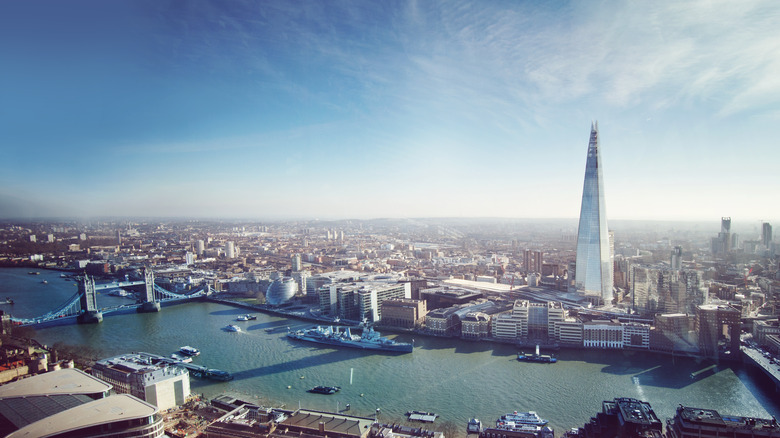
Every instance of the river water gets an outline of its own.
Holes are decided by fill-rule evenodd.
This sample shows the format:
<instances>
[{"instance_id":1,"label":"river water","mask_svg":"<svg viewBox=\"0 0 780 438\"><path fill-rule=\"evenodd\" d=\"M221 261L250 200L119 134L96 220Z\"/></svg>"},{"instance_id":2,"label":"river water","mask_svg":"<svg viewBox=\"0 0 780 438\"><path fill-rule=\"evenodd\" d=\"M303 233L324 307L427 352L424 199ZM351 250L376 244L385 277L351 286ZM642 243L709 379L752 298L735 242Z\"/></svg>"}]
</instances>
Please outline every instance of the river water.
<instances>
[{"instance_id":1,"label":"river water","mask_svg":"<svg viewBox=\"0 0 780 438\"><path fill-rule=\"evenodd\" d=\"M93 347L105 357L133 351L168 355L184 345L192 345L203 352L194 363L231 372L236 378L231 382L192 381L192 391L211 397L226 392L270 405L334 411L350 403L352 415L372 416L379 407L381 420L401 422L407 410L433 411L441 416L439 422L453 421L462 432L468 419L477 416L486 425L507 412L533 410L548 420L559 436L568 428L581 426L601 409L601 401L628 396L649 402L662 420L672 417L677 405L716 409L724 414L765 417L780 416L779 398L762 373L742 366L716 365L708 362L642 353L589 350L566 350L557 352L558 364L519 363L515 360L516 348L508 345L421 337L414 338L415 350L413 354L391 355L323 347L286 339L286 329L310 326L306 322L257 313L257 321L234 322L245 310L215 303L189 303L162 308L160 313L107 316L100 325L71 325L38 329L35 336L41 343L52 345L57 342ZM20 317L40 316L62 303L76 291L73 282L60 279L59 272L40 270L41 275L28 275L29 269L0 269L0 297L11 296L16 304L1 306L2 310ZM341 386L342 390L333 396L310 394L305 391L315 385ZM99 307L133 301L101 294L98 298ZM244 330L238 333L223 331L227 324L238 324ZM398 335L399 340L410 342L412 335Z\"/></svg>"}]
</instances>

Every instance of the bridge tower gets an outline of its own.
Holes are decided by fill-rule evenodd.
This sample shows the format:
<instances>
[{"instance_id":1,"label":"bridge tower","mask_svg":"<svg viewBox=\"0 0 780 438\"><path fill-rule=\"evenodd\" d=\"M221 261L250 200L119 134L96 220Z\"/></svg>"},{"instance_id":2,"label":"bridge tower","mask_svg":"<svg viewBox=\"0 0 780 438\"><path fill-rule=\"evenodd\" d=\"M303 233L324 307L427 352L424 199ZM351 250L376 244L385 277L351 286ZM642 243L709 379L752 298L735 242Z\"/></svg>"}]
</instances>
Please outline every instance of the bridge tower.
<instances>
[{"instance_id":1,"label":"bridge tower","mask_svg":"<svg viewBox=\"0 0 780 438\"><path fill-rule=\"evenodd\" d=\"M141 313L145 313L160 312L160 303L155 298L155 293L154 274L152 270L144 267L145 293L144 301L141 306L137 307L137 311Z\"/></svg>"},{"instance_id":2,"label":"bridge tower","mask_svg":"<svg viewBox=\"0 0 780 438\"><path fill-rule=\"evenodd\" d=\"M77 316L77 321L82 324L99 323L103 320L102 312L98 309L97 304L94 278L92 278L85 274L78 286L80 295L81 313Z\"/></svg>"}]
</instances>

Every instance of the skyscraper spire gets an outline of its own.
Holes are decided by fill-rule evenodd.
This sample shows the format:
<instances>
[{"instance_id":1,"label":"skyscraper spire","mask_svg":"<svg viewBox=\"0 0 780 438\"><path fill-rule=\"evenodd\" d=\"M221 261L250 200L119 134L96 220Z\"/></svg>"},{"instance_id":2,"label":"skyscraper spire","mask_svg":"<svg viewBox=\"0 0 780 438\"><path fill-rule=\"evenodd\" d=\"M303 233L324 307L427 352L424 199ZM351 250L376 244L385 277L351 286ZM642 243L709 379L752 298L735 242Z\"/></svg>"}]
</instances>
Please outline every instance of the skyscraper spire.
<instances>
[{"instance_id":1,"label":"skyscraper spire","mask_svg":"<svg viewBox=\"0 0 780 438\"><path fill-rule=\"evenodd\" d=\"M578 231L575 276L575 283L577 290L600 296L608 304L612 302L613 272L606 216L606 212L598 132L598 121L592 123L587 156L580 216Z\"/></svg>"}]
</instances>

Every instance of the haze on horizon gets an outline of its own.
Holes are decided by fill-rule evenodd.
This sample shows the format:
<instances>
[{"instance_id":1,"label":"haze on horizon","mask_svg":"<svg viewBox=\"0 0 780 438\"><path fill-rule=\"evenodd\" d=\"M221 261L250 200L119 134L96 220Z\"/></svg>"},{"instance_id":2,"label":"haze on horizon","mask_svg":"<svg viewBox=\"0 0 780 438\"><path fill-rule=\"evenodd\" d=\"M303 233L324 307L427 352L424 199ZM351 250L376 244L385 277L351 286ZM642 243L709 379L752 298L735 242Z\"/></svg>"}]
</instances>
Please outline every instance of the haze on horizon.
<instances>
[{"instance_id":1,"label":"haze on horizon","mask_svg":"<svg viewBox=\"0 0 780 438\"><path fill-rule=\"evenodd\" d=\"M431 217L574 218L579 214L590 122L599 121L608 219L714 221L729 215L737 222L780 219L777 128L780 124L780 3L771 0L660 2L439 2L145 1L34 1L0 3L0 57L3 61L0 116L0 218L67 216L321 218Z\"/></svg>"}]
</instances>

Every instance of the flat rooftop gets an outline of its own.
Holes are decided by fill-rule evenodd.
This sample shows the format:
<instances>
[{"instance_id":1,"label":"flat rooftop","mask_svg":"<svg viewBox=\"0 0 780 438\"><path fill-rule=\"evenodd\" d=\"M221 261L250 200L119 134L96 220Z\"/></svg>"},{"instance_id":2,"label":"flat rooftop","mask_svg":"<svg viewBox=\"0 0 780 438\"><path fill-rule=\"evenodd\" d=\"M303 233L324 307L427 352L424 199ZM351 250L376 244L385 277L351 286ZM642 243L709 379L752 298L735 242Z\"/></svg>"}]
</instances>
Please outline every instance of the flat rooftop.
<instances>
[{"instance_id":1,"label":"flat rooftop","mask_svg":"<svg viewBox=\"0 0 780 438\"><path fill-rule=\"evenodd\" d=\"M441 282L446 285L463 287L474 290L491 292L502 293L508 292L511 290L527 289L527 285L520 285L512 287L510 284L491 283L458 279L449 279Z\"/></svg>"},{"instance_id":2,"label":"flat rooftop","mask_svg":"<svg viewBox=\"0 0 780 438\"><path fill-rule=\"evenodd\" d=\"M280 423L280 427L289 426L312 430L319 430L319 423L324 423L325 431L354 436L363 436L367 434L371 426L374 422L374 418L357 417L316 411L302 410L297 411L292 415Z\"/></svg>"},{"instance_id":3,"label":"flat rooftop","mask_svg":"<svg viewBox=\"0 0 780 438\"><path fill-rule=\"evenodd\" d=\"M6 438L33 437L43 437L75 431L83 428L116 422L149 417L154 415L159 411L156 407L127 394L122 394L88 402L54 414L23 427L9 434Z\"/></svg>"},{"instance_id":4,"label":"flat rooftop","mask_svg":"<svg viewBox=\"0 0 780 438\"><path fill-rule=\"evenodd\" d=\"M44 395L71 394L95 394L104 393L111 390L113 386L82 371L74 368L68 368L45 373L0 386L0 399Z\"/></svg>"},{"instance_id":5,"label":"flat rooftop","mask_svg":"<svg viewBox=\"0 0 780 438\"><path fill-rule=\"evenodd\" d=\"M634 399L622 398L616 400L617 404L622 416L626 422L628 422L645 425L656 424L660 424L660 421L652 409L649 403Z\"/></svg>"}]
</instances>

